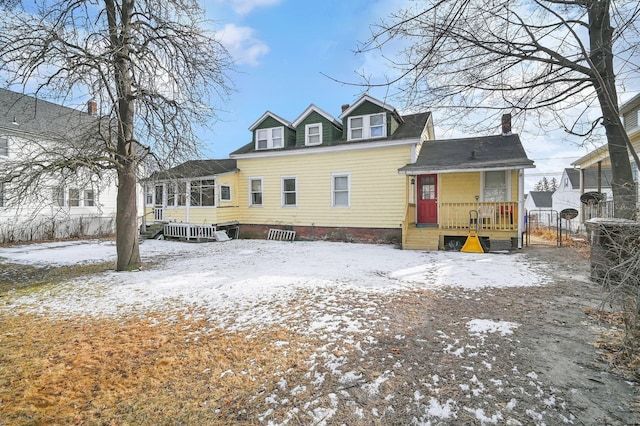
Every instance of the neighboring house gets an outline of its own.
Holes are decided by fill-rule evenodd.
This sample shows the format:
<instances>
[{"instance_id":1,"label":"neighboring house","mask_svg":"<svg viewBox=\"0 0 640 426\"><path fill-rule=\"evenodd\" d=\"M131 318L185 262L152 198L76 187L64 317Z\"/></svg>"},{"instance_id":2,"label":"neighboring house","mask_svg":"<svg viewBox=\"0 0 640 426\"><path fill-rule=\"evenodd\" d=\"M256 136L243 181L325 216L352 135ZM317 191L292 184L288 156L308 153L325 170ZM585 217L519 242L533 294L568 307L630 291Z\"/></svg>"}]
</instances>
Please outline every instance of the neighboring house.
<instances>
[{"instance_id":1,"label":"neighboring house","mask_svg":"<svg viewBox=\"0 0 640 426\"><path fill-rule=\"evenodd\" d=\"M528 225L534 229L555 227L557 224L557 213L553 208L552 198L554 191L530 191L528 195L525 199L525 207L527 214Z\"/></svg>"},{"instance_id":2,"label":"neighboring house","mask_svg":"<svg viewBox=\"0 0 640 426\"><path fill-rule=\"evenodd\" d=\"M620 107L620 115L631 144L636 153L640 154L640 93ZM607 145L604 145L588 153L571 164L582 171L590 171L598 176L598 170L611 170L611 163ZM610 187L603 187L608 196L606 200L597 206L581 205L580 208L582 217L587 220L593 217L612 217L614 209L612 193ZM640 211L640 177L638 166L635 162L633 157L630 152L630 158L634 181L636 186L636 202ZM580 194L591 191L597 191L597 186L588 186L588 183L584 186L579 189ZM607 178L601 174L601 181L611 181L611 175Z\"/></svg>"},{"instance_id":3,"label":"neighboring house","mask_svg":"<svg viewBox=\"0 0 640 426\"><path fill-rule=\"evenodd\" d=\"M25 194L16 181L0 183L0 242L61 238L84 235L101 235L115 233L116 186L109 172L99 176L91 173L81 166L67 168L65 176L52 173L45 176L37 183L35 190ZM91 143L90 129L97 123L96 106L92 101L87 105L88 111L77 110L4 89L0 89L0 166L9 171L11 164L27 159L43 167L52 161L58 161L67 149L70 157L79 152L86 154L97 145Z\"/></svg>"},{"instance_id":4,"label":"neighboring house","mask_svg":"<svg viewBox=\"0 0 640 426\"><path fill-rule=\"evenodd\" d=\"M518 236L522 210L522 169L534 166L526 157L517 135L495 136L465 140L435 141L431 113L400 115L395 108L365 94L354 105L344 105L338 119L312 104L292 122L268 111L250 126L252 141L230 154L231 160L205 160L181 165L182 171L174 169L150 178L147 200L147 218L162 208L162 218L170 223L164 228L180 226L187 228L186 235L204 235L220 225L239 224L241 236L264 237L270 228L293 230L300 239L325 239L349 241L398 243L405 248L434 249L445 248L449 237L464 238L469 231L469 210L484 210L481 235L510 242ZM214 189L213 204L195 209L190 200L192 181L210 181ZM173 185L177 194L172 198L165 194L166 185ZM465 161L454 164L448 160L464 155ZM426 160L438 157L438 167L434 168ZM206 168L209 161L223 167Z\"/></svg>"},{"instance_id":5,"label":"neighboring house","mask_svg":"<svg viewBox=\"0 0 640 426\"><path fill-rule=\"evenodd\" d=\"M563 219L563 228L568 228L574 231L579 231L584 221L596 216L596 209L583 208L585 205L580 201L581 195L587 192L601 192L604 201L611 199L612 195L611 186L612 172L610 168L604 169L599 173L597 169L578 169L566 168L564 171L558 186L552 197L552 203L553 207L558 213L565 209L574 209L578 210L578 216L574 219L568 222Z\"/></svg>"}]
</instances>

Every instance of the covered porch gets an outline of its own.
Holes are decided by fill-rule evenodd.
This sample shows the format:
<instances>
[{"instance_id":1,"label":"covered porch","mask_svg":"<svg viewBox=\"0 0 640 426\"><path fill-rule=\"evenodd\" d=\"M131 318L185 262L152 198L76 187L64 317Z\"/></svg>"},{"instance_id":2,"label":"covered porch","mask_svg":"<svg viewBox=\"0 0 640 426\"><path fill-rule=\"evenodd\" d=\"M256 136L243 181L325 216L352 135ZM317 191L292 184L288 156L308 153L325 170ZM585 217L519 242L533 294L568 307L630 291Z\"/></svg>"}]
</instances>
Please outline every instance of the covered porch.
<instances>
[{"instance_id":1,"label":"covered porch","mask_svg":"<svg viewBox=\"0 0 640 426\"><path fill-rule=\"evenodd\" d=\"M439 218L438 223L431 224L417 223L415 219L417 217L416 204L410 204L407 209L407 217L403 224L402 241L402 249L419 250L442 250L453 249L457 247L456 241L460 242L468 235L470 227L477 230L479 237L487 242L492 250L503 250L517 247L517 241L522 221L519 214L518 202L495 202L451 203L443 202L439 207Z\"/></svg>"}]
</instances>

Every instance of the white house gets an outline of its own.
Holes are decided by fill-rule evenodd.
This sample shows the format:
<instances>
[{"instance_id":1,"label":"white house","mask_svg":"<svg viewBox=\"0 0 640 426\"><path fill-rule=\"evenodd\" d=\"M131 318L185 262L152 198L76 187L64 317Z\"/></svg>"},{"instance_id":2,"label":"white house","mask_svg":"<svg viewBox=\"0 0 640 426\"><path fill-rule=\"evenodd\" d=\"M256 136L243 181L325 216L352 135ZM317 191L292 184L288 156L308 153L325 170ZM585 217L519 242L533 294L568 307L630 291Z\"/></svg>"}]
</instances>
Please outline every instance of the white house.
<instances>
[{"instance_id":1,"label":"white house","mask_svg":"<svg viewBox=\"0 0 640 426\"><path fill-rule=\"evenodd\" d=\"M89 158L104 146L95 143L95 127L100 120L96 114L95 102L89 102L85 111L81 111L8 90L0 89L0 165L2 169L0 183L0 242L23 241L42 239L65 238L78 236L114 234L115 230L116 196L117 192L115 176L111 170L89 169L84 159ZM16 166L26 158L34 166L45 169L31 190L26 192L25 175ZM53 163L65 161L68 166L61 171L53 172Z\"/></svg>"},{"instance_id":2,"label":"white house","mask_svg":"<svg viewBox=\"0 0 640 426\"><path fill-rule=\"evenodd\" d=\"M605 201L612 197L611 183L612 177L612 173L610 168L603 168L599 179L597 169L581 169L566 168L559 183L558 187L552 196L552 201L553 209L559 212L567 208L576 209L579 215L574 219L568 222L563 220L563 228L566 227L574 231L579 231L584 221L592 218L594 214L588 209L583 212L582 205L580 198L583 193L590 192L598 192L602 193Z\"/></svg>"},{"instance_id":3,"label":"white house","mask_svg":"<svg viewBox=\"0 0 640 426\"><path fill-rule=\"evenodd\" d=\"M524 206L527 212L527 218L529 226L535 229L543 227L548 228L556 226L556 222L557 216L554 212L552 198L554 191L530 191L527 197L526 197Z\"/></svg>"}]
</instances>

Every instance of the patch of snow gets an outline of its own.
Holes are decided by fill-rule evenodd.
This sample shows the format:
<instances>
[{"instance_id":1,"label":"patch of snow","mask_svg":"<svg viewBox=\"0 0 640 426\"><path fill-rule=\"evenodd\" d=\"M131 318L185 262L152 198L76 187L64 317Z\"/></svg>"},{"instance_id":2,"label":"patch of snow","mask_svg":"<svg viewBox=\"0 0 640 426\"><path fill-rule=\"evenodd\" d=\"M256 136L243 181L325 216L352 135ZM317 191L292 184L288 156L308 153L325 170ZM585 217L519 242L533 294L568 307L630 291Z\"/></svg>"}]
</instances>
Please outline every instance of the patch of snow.
<instances>
[{"instance_id":1,"label":"patch of snow","mask_svg":"<svg viewBox=\"0 0 640 426\"><path fill-rule=\"evenodd\" d=\"M476 319L469 321L466 325L470 332L475 334L479 336L485 333L494 333L499 332L503 336L513 333L513 329L517 328L520 324L512 322L500 321L495 321L483 319Z\"/></svg>"}]
</instances>

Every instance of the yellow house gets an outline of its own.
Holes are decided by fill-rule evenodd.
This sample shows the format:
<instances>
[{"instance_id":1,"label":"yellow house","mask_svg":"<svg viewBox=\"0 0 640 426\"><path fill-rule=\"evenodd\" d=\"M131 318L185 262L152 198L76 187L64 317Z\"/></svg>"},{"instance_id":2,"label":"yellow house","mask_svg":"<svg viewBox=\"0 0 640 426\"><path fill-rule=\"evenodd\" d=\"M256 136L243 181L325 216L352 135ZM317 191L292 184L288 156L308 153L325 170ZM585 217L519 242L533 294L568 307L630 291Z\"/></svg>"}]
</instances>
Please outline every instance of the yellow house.
<instances>
[{"instance_id":1,"label":"yellow house","mask_svg":"<svg viewBox=\"0 0 640 426\"><path fill-rule=\"evenodd\" d=\"M392 243L414 249L446 249L451 239L459 239L469 231L469 210L483 211L481 236L506 240L517 237L522 195L522 168L532 167L516 135L498 136L500 144L494 145L494 138L475 138L477 146L463 141L435 141L431 113L400 115L395 108L365 94L354 105L344 105L338 120L313 104L292 122L268 111L249 127L252 141L230 154L230 159L189 162L151 177L147 198L148 215L159 221L164 220L169 227L190 228L183 237L205 237L218 228L238 227L241 237L264 238L272 228L295 231L297 239L322 239L359 242ZM463 149L467 155L476 148L477 160L473 169L425 169L425 153L441 145L453 155ZM205 206L197 198L205 181L211 190L207 193L212 200ZM481 162L485 155L495 156L496 152L503 156L500 164ZM435 211L435 216L427 217L424 208ZM190 201L196 195L196 207Z\"/></svg>"},{"instance_id":2,"label":"yellow house","mask_svg":"<svg viewBox=\"0 0 640 426\"><path fill-rule=\"evenodd\" d=\"M606 171L610 172L612 167L607 145L603 145L585 155L572 163L572 166L580 171L580 177L579 190L580 194L591 193L604 193L603 187L606 183L607 178ZM640 212L640 196L640 186L639 165L636 161L636 156L640 149L640 93L620 107L620 114L624 127L632 146L629 150L633 177L636 187L636 202ZM595 217L613 217L614 208L612 197L607 197L603 203L592 197L581 197L586 201L580 204L582 221ZM589 185L588 174L595 174L596 185Z\"/></svg>"}]
</instances>

